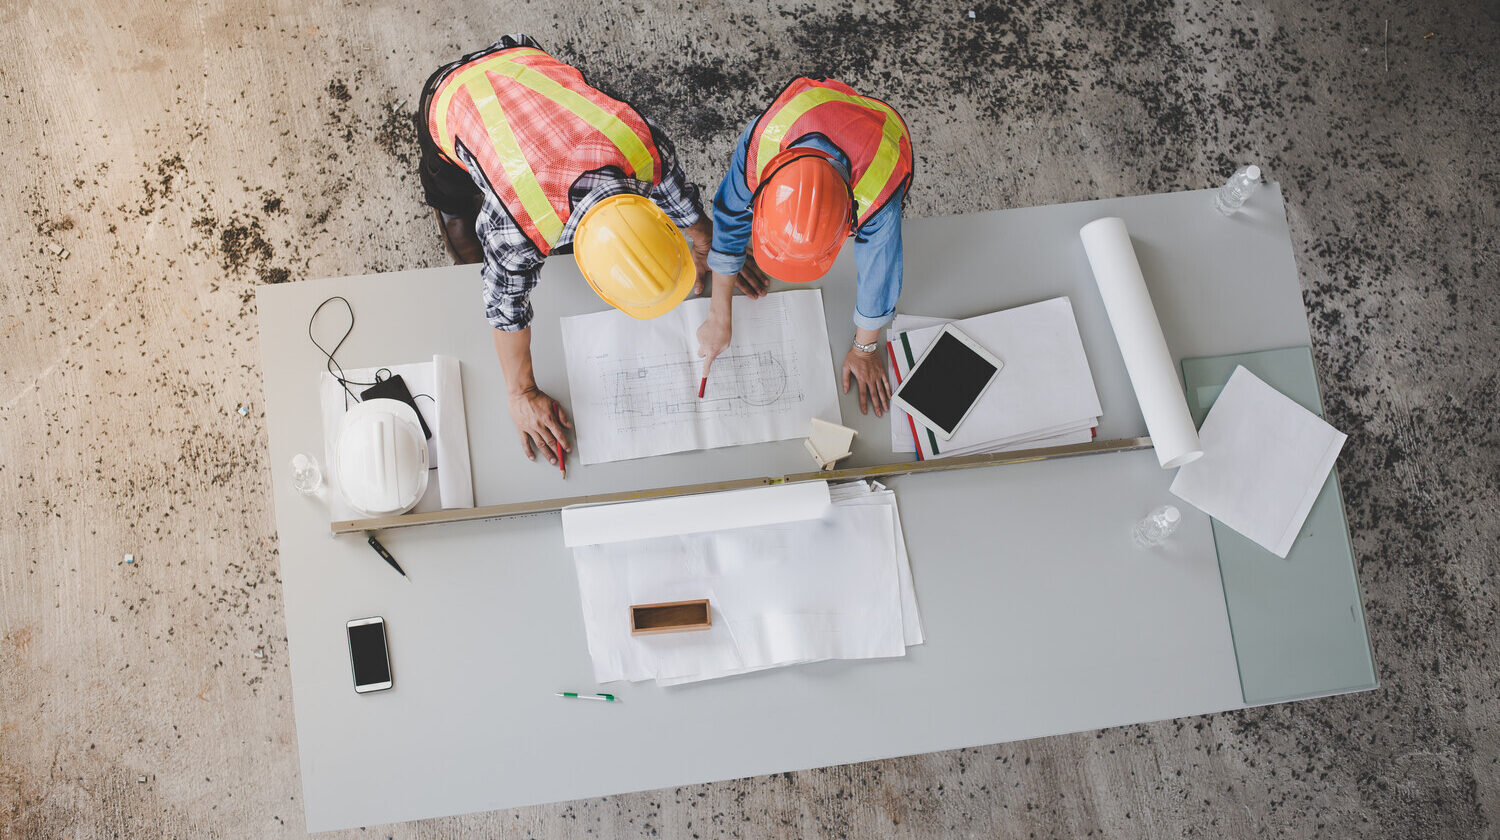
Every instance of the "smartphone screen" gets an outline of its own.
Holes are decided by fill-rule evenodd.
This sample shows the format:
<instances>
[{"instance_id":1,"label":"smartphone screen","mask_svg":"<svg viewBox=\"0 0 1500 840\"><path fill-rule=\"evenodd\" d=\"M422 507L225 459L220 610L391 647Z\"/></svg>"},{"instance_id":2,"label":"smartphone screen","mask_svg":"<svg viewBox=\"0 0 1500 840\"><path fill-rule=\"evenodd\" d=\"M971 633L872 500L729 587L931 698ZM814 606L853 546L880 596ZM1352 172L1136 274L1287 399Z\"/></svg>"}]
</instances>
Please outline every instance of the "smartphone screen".
<instances>
[{"instance_id":1,"label":"smartphone screen","mask_svg":"<svg viewBox=\"0 0 1500 840\"><path fill-rule=\"evenodd\" d=\"M386 689L393 686L386 640L385 625L383 618L376 617L351 621L347 626L352 667L356 691L361 693Z\"/></svg>"}]
</instances>

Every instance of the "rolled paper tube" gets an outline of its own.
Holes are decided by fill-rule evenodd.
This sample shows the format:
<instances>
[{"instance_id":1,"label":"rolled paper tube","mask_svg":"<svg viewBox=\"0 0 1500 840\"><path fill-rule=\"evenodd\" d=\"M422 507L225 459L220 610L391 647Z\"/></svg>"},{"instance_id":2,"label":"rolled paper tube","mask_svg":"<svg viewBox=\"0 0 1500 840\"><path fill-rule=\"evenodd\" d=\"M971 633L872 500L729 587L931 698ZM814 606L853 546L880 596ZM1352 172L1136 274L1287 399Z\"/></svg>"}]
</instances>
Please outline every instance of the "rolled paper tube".
<instances>
[{"instance_id":1,"label":"rolled paper tube","mask_svg":"<svg viewBox=\"0 0 1500 840\"><path fill-rule=\"evenodd\" d=\"M1161 467L1171 469L1196 460L1203 454L1199 439L1124 221L1114 216L1091 221L1079 232Z\"/></svg>"}]
</instances>

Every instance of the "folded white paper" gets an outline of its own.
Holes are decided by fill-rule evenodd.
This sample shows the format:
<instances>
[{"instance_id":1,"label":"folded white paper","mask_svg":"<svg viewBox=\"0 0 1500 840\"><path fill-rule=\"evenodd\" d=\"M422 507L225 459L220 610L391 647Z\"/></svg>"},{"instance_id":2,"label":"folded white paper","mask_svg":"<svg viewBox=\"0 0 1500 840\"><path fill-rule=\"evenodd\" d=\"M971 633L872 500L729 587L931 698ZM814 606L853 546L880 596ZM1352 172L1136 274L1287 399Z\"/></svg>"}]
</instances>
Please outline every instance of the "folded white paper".
<instances>
[{"instance_id":1,"label":"folded white paper","mask_svg":"<svg viewBox=\"0 0 1500 840\"><path fill-rule=\"evenodd\" d=\"M660 685L675 685L794 664L831 659L884 658L904 655L906 647L923 641L912 578L893 494L882 486L857 481L824 492L833 501L821 518L706 533L580 546L574 550L587 638L597 681L655 679ZM712 626L706 630L632 637L627 616L631 604L708 598L712 612Z\"/></svg>"},{"instance_id":2,"label":"folded white paper","mask_svg":"<svg viewBox=\"0 0 1500 840\"><path fill-rule=\"evenodd\" d=\"M1201 457L1203 453L1178 377L1125 225L1122 219L1107 216L1082 227L1080 234L1128 373L1161 467L1173 469Z\"/></svg>"},{"instance_id":3,"label":"folded white paper","mask_svg":"<svg viewBox=\"0 0 1500 840\"><path fill-rule=\"evenodd\" d=\"M474 506L474 497L465 412L459 360L455 357L438 355L433 359L436 391L441 398L435 405L437 420L433 438L443 442L436 476L440 490L440 501L444 509L468 508Z\"/></svg>"},{"instance_id":4,"label":"folded white paper","mask_svg":"<svg viewBox=\"0 0 1500 840\"><path fill-rule=\"evenodd\" d=\"M1237 367L1212 406L1199 433L1204 457L1181 468L1171 486L1171 492L1282 558L1287 556L1347 437L1242 367Z\"/></svg>"},{"instance_id":5,"label":"folded white paper","mask_svg":"<svg viewBox=\"0 0 1500 840\"><path fill-rule=\"evenodd\" d=\"M706 493L634 502L564 508L561 513L565 547L574 547L650 539L658 537L719 531L822 518L830 505L827 481L814 481L712 493Z\"/></svg>"}]
</instances>

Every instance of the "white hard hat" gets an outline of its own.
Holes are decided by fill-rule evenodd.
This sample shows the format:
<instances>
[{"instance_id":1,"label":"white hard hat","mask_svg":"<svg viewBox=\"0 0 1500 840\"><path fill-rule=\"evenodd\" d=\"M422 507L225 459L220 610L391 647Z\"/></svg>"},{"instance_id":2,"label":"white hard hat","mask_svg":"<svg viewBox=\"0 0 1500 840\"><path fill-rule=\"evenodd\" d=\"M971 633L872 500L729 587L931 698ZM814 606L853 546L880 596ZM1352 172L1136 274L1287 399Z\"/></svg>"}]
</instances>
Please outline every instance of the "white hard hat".
<instances>
[{"instance_id":1,"label":"white hard hat","mask_svg":"<svg viewBox=\"0 0 1500 840\"><path fill-rule=\"evenodd\" d=\"M404 513L416 505L426 491L428 483L428 447L416 413L408 404L394 399L371 399L354 405L343 417L336 457L336 479L341 496L357 512L366 518Z\"/></svg>"}]
</instances>

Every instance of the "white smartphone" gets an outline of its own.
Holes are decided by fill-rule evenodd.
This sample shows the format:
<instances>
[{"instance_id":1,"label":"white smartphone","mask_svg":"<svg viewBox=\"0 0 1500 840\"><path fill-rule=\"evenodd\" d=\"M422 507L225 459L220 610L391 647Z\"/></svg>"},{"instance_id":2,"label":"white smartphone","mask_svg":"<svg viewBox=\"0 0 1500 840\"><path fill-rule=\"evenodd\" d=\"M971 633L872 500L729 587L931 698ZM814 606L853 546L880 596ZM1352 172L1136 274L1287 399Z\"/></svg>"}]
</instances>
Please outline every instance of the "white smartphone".
<instances>
[{"instance_id":1,"label":"white smartphone","mask_svg":"<svg viewBox=\"0 0 1500 840\"><path fill-rule=\"evenodd\" d=\"M389 689L393 686L384 619L379 616L352 620L346 624L355 689L356 693L365 693Z\"/></svg>"},{"instance_id":2,"label":"white smartphone","mask_svg":"<svg viewBox=\"0 0 1500 840\"><path fill-rule=\"evenodd\" d=\"M933 431L942 440L949 440L1003 367L1003 362L949 323L942 330L908 374L892 397L892 403L906 412L917 422Z\"/></svg>"}]
</instances>

